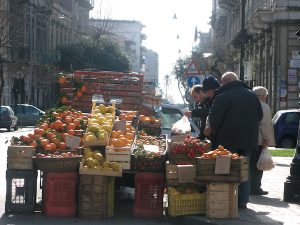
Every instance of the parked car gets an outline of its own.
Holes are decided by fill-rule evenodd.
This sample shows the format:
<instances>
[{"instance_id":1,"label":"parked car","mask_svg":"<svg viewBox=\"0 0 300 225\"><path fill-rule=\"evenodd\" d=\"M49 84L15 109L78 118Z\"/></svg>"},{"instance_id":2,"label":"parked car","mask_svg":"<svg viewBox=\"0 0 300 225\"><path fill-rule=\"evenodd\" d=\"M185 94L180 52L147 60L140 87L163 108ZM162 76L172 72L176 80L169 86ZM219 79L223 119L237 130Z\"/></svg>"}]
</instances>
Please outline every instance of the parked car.
<instances>
[{"instance_id":1,"label":"parked car","mask_svg":"<svg viewBox=\"0 0 300 225\"><path fill-rule=\"evenodd\" d=\"M12 128L15 130L19 129L18 128L18 118L15 116L13 111L11 107L9 106L1 106L0 115L0 128L5 128L10 132Z\"/></svg>"},{"instance_id":2,"label":"parked car","mask_svg":"<svg viewBox=\"0 0 300 225\"><path fill-rule=\"evenodd\" d=\"M45 113L45 112L41 110L34 106L27 104L18 104L16 105L11 105L11 107L14 111L16 115L18 118L18 124L21 126L35 126L38 121Z\"/></svg>"},{"instance_id":3,"label":"parked car","mask_svg":"<svg viewBox=\"0 0 300 225\"><path fill-rule=\"evenodd\" d=\"M155 116L161 119L161 126L162 134L167 134L168 138L170 138L171 134L172 125L176 122L181 119L184 113L184 112L182 109L175 105L169 104L163 104L160 110L157 111ZM190 119L189 120L191 127L191 132L192 136L197 136L199 132L199 129L194 122Z\"/></svg>"},{"instance_id":4,"label":"parked car","mask_svg":"<svg viewBox=\"0 0 300 225\"><path fill-rule=\"evenodd\" d=\"M298 134L299 121L300 115L300 110L298 109L292 109L290 110L281 110L276 113L272 120L272 121L274 128L274 133L275 137L276 147L285 148L295 148L296 146Z\"/></svg>"}]
</instances>

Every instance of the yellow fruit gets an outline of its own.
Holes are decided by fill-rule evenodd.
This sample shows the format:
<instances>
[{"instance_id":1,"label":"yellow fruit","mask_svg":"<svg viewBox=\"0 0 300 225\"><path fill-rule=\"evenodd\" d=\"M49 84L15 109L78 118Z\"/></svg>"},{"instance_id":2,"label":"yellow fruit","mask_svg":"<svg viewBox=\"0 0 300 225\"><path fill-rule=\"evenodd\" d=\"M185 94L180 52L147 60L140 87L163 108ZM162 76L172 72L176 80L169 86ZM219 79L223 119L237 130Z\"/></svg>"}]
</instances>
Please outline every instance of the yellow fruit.
<instances>
[{"instance_id":1,"label":"yellow fruit","mask_svg":"<svg viewBox=\"0 0 300 225\"><path fill-rule=\"evenodd\" d=\"M97 153L95 154L94 155L94 159L96 159L99 163L100 164L102 165L103 164L105 160L102 154L101 153Z\"/></svg>"},{"instance_id":2,"label":"yellow fruit","mask_svg":"<svg viewBox=\"0 0 300 225\"><path fill-rule=\"evenodd\" d=\"M94 159L90 157L91 158L87 158L85 162L85 165L89 168L94 168L96 164Z\"/></svg>"},{"instance_id":3,"label":"yellow fruit","mask_svg":"<svg viewBox=\"0 0 300 225\"><path fill-rule=\"evenodd\" d=\"M84 154L85 158L93 158L94 154L93 152L87 152Z\"/></svg>"},{"instance_id":4,"label":"yellow fruit","mask_svg":"<svg viewBox=\"0 0 300 225\"><path fill-rule=\"evenodd\" d=\"M87 147L85 147L83 151L83 153L85 156L87 152L92 152L91 148Z\"/></svg>"},{"instance_id":5,"label":"yellow fruit","mask_svg":"<svg viewBox=\"0 0 300 225\"><path fill-rule=\"evenodd\" d=\"M114 171L119 171L120 167L119 163L115 162L113 162L112 161L111 166Z\"/></svg>"},{"instance_id":6,"label":"yellow fruit","mask_svg":"<svg viewBox=\"0 0 300 225\"><path fill-rule=\"evenodd\" d=\"M91 135L87 135L84 139L86 141L97 141L97 137L93 134L89 134Z\"/></svg>"},{"instance_id":7,"label":"yellow fruit","mask_svg":"<svg viewBox=\"0 0 300 225\"><path fill-rule=\"evenodd\" d=\"M107 111L106 107L104 106L106 105L100 104L98 107L98 109L101 113L102 114L104 115Z\"/></svg>"},{"instance_id":8,"label":"yellow fruit","mask_svg":"<svg viewBox=\"0 0 300 225\"><path fill-rule=\"evenodd\" d=\"M102 164L103 168L110 168L111 167L111 163L108 161L104 161L103 166Z\"/></svg>"},{"instance_id":9,"label":"yellow fruit","mask_svg":"<svg viewBox=\"0 0 300 225\"><path fill-rule=\"evenodd\" d=\"M99 132L100 128L99 124L98 126L94 124L90 126L88 126L87 131L87 132L91 132L95 134L98 132Z\"/></svg>"}]
</instances>

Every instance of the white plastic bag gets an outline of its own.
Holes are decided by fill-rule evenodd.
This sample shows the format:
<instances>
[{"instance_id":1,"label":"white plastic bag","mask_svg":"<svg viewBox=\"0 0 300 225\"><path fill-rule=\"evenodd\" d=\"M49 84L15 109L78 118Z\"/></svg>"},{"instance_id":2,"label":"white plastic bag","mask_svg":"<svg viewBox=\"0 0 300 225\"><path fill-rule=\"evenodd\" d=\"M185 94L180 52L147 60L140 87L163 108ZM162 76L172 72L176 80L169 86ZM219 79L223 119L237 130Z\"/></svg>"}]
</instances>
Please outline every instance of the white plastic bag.
<instances>
[{"instance_id":1,"label":"white plastic bag","mask_svg":"<svg viewBox=\"0 0 300 225\"><path fill-rule=\"evenodd\" d=\"M187 134L191 132L191 126L189 121L187 117L185 116L183 116L180 120L173 124L171 131L171 134Z\"/></svg>"},{"instance_id":2,"label":"white plastic bag","mask_svg":"<svg viewBox=\"0 0 300 225\"><path fill-rule=\"evenodd\" d=\"M258 163L257 161L257 166L258 170L266 171L270 170L274 168L274 164L272 158L272 157L267 147L265 149L264 147L259 158Z\"/></svg>"}]
</instances>

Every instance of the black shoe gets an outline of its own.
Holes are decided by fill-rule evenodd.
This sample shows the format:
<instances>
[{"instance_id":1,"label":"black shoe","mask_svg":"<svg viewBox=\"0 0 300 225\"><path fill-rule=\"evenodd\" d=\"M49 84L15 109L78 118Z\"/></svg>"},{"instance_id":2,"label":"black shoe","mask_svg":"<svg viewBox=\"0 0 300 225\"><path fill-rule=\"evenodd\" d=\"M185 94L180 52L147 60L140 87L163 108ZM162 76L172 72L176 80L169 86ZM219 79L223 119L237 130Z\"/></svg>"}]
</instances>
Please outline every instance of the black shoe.
<instances>
[{"instance_id":1,"label":"black shoe","mask_svg":"<svg viewBox=\"0 0 300 225\"><path fill-rule=\"evenodd\" d=\"M238 208L241 209L247 209L247 204L238 204Z\"/></svg>"},{"instance_id":2,"label":"black shoe","mask_svg":"<svg viewBox=\"0 0 300 225\"><path fill-rule=\"evenodd\" d=\"M267 195L268 193L269 192L262 190L260 187L260 189L253 191L251 191L251 194L254 195Z\"/></svg>"}]
</instances>

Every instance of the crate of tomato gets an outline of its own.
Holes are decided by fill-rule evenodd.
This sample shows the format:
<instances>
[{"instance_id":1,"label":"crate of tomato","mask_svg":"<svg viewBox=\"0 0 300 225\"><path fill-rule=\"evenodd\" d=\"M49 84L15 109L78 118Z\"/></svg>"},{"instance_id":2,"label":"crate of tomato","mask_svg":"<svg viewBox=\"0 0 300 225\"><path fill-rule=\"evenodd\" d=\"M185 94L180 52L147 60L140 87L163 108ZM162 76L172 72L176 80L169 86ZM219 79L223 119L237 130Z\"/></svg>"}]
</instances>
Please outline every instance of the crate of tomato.
<instances>
[{"instance_id":1,"label":"crate of tomato","mask_svg":"<svg viewBox=\"0 0 300 225\"><path fill-rule=\"evenodd\" d=\"M195 162L195 158L200 156L204 153L209 151L211 147L211 144L207 141L201 141L192 136L188 135L187 135L185 139L183 141L177 142L171 142L169 147L168 156L171 164L194 164Z\"/></svg>"},{"instance_id":2,"label":"crate of tomato","mask_svg":"<svg viewBox=\"0 0 300 225\"><path fill-rule=\"evenodd\" d=\"M132 155L131 156L131 170L136 171L159 172L163 172L165 169L165 164L167 160L167 151L168 145L166 136L161 137L145 136L138 135L136 141L135 147Z\"/></svg>"}]
</instances>

